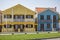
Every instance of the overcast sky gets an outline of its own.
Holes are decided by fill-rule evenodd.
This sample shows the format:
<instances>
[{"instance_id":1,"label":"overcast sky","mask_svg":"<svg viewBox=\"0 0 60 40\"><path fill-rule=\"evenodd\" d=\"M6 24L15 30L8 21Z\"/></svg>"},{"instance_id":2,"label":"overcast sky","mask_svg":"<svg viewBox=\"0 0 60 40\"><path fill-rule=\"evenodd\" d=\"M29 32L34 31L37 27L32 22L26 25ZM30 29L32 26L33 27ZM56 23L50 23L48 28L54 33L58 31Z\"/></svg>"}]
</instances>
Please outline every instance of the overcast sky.
<instances>
[{"instance_id":1,"label":"overcast sky","mask_svg":"<svg viewBox=\"0 0 60 40\"><path fill-rule=\"evenodd\" d=\"M15 5L20 4L27 7L28 8L34 11L36 7L47 7L45 8L50 7L50 8L54 7L52 8L57 7L57 10L60 14L60 0L0 0L0 10L4 10L11 7Z\"/></svg>"}]
</instances>

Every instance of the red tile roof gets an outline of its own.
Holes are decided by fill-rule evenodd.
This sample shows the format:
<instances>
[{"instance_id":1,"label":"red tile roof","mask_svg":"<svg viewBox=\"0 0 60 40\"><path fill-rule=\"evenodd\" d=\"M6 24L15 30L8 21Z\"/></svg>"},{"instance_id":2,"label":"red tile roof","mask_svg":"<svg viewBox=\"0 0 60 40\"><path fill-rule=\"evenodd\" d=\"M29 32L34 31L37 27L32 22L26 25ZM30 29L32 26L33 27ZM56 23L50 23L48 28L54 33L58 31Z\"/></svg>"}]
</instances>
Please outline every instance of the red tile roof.
<instances>
[{"instance_id":1,"label":"red tile roof","mask_svg":"<svg viewBox=\"0 0 60 40\"><path fill-rule=\"evenodd\" d=\"M38 7L34 10L38 13L45 11L47 9L49 9L53 11L56 11L56 7L54 8L40 8Z\"/></svg>"}]
</instances>

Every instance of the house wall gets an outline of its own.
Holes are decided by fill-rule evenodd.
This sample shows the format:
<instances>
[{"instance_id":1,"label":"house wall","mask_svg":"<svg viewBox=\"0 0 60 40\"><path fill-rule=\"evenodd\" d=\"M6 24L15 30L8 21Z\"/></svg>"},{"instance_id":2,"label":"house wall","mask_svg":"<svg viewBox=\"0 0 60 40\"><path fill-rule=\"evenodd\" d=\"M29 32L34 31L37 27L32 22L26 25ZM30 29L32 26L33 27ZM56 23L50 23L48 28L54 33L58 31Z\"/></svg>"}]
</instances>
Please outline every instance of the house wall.
<instances>
[{"instance_id":1,"label":"house wall","mask_svg":"<svg viewBox=\"0 0 60 40\"><path fill-rule=\"evenodd\" d=\"M49 30L52 31L52 23L53 15L56 15L56 20L58 20L58 14L52 11L48 10L47 10L43 12L38 14L38 31L40 31L40 24L44 23L42 24L44 24L44 29L45 31ZM44 20L42 21L41 22L40 15L44 15ZM50 19L51 17L50 22L47 20L47 15L50 15ZM51 27L48 29L47 26L48 23L50 23ZM56 23L57 27L56 29L58 29L59 25L57 21ZM43 23L43 21L44 21L44 22ZM54 21L54 23L55 23L55 22Z\"/></svg>"},{"instance_id":2,"label":"house wall","mask_svg":"<svg viewBox=\"0 0 60 40\"><path fill-rule=\"evenodd\" d=\"M32 32L33 31L34 32L35 31L35 28L34 28L34 15L35 15L35 12L21 5L19 5L20 4L16 5L17 6L12 7L3 11L2 11L3 14L2 15L3 15L2 20L4 21L2 22L2 32L5 32L6 30L8 30L7 32L9 32L9 29L10 31L12 30L12 32L16 32L14 31L14 28L13 28L14 26L13 25L16 25L17 24L17 25L23 24L23 25L32 24L33 25L33 28L27 28L24 26L23 32L28 32L29 31L29 32ZM20 19L16 19L16 22L15 19L13 19L13 17L14 15L24 15L25 18L20 21ZM4 15L13 15L12 18L6 19L4 18ZM12 28L4 28L4 25L9 24L12 25ZM33 18L30 19L30 18L26 18L26 15L33 15ZM20 29L19 28L17 29L19 33L20 32ZM23 21L23 20L25 20ZM11 29L11 30L10 29ZM31 30L31 31L30 31Z\"/></svg>"}]
</instances>

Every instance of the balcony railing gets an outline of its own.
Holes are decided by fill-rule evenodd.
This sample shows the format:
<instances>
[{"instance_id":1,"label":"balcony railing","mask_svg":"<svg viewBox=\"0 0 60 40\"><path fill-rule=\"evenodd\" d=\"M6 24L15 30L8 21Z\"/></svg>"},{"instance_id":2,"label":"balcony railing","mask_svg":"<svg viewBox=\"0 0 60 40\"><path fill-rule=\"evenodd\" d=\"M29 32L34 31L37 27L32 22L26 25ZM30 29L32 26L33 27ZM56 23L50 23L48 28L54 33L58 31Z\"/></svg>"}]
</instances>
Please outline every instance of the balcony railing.
<instances>
[{"instance_id":1,"label":"balcony railing","mask_svg":"<svg viewBox=\"0 0 60 40\"><path fill-rule=\"evenodd\" d=\"M32 19L6 19L2 20L4 21L7 22L5 21L14 22L34 22L36 20Z\"/></svg>"},{"instance_id":2,"label":"balcony railing","mask_svg":"<svg viewBox=\"0 0 60 40\"><path fill-rule=\"evenodd\" d=\"M34 22L36 20L32 19L25 19L25 22Z\"/></svg>"},{"instance_id":3,"label":"balcony railing","mask_svg":"<svg viewBox=\"0 0 60 40\"><path fill-rule=\"evenodd\" d=\"M24 22L26 20L22 19L13 19L14 22Z\"/></svg>"},{"instance_id":4,"label":"balcony railing","mask_svg":"<svg viewBox=\"0 0 60 40\"><path fill-rule=\"evenodd\" d=\"M3 22L9 22L7 21L12 22L12 19L6 19L6 18L1 21Z\"/></svg>"},{"instance_id":5,"label":"balcony railing","mask_svg":"<svg viewBox=\"0 0 60 40\"><path fill-rule=\"evenodd\" d=\"M12 21L17 22L34 22L36 20L32 19L15 19Z\"/></svg>"},{"instance_id":6,"label":"balcony railing","mask_svg":"<svg viewBox=\"0 0 60 40\"><path fill-rule=\"evenodd\" d=\"M38 22L45 22L43 23L48 22L58 22L58 20L53 21L55 20L38 20Z\"/></svg>"}]
</instances>

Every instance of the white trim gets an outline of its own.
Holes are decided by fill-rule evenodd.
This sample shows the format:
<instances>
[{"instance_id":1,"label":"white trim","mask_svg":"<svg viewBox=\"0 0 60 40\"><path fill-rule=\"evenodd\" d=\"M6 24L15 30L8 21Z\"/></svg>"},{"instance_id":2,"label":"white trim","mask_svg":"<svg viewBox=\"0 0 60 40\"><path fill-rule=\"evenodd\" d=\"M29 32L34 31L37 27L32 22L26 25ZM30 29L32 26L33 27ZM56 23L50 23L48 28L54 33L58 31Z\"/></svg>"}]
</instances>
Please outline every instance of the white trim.
<instances>
[{"instance_id":1,"label":"white trim","mask_svg":"<svg viewBox=\"0 0 60 40\"><path fill-rule=\"evenodd\" d=\"M12 9L12 23L13 21L13 7Z\"/></svg>"},{"instance_id":2,"label":"white trim","mask_svg":"<svg viewBox=\"0 0 60 40\"><path fill-rule=\"evenodd\" d=\"M53 14L52 17L52 31L54 31L53 24Z\"/></svg>"}]
</instances>

